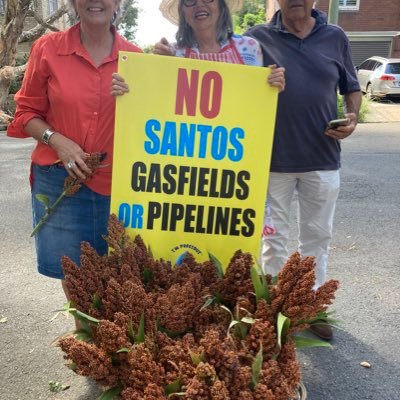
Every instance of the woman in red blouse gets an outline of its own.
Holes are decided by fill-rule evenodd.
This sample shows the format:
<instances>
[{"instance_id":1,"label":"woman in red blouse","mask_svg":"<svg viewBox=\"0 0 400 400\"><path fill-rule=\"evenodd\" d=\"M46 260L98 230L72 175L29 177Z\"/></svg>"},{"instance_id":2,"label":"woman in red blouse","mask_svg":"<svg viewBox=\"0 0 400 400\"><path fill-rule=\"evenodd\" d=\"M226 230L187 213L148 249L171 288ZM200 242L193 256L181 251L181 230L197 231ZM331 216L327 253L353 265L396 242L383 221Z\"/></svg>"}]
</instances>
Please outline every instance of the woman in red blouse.
<instances>
[{"instance_id":1,"label":"woman in red blouse","mask_svg":"<svg viewBox=\"0 0 400 400\"><path fill-rule=\"evenodd\" d=\"M101 255L107 251L107 246L102 237L106 232L110 201L115 105L115 98L110 95L112 73L117 71L118 50L137 52L141 50L121 37L112 25L120 5L120 0L104 0L100 2L92 2L88 0L72 0L72 4L80 22L66 31L48 34L37 40L32 47L28 65L21 89L15 96L17 108L14 120L8 129L8 136L23 138L32 137L38 142L32 154L32 201L34 224L38 223L44 214L44 206L35 198L36 193L46 195L52 204L62 191L65 178L70 176L84 179L92 173L85 162L88 153L99 152L106 153L102 168L97 169L74 196L64 198L35 235L39 272L53 278L64 279L60 260L65 254L79 265L80 243L87 240Z\"/></svg>"}]
</instances>

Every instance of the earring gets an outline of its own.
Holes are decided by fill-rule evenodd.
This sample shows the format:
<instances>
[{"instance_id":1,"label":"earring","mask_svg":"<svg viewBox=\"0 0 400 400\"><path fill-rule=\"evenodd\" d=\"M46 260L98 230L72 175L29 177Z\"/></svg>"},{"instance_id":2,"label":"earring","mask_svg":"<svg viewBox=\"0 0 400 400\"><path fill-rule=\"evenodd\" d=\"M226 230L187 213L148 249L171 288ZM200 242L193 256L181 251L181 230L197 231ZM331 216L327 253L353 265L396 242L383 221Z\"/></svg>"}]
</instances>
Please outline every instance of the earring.
<instances>
[{"instance_id":1,"label":"earring","mask_svg":"<svg viewBox=\"0 0 400 400\"><path fill-rule=\"evenodd\" d=\"M111 21L112 25L113 24L115 23L117 19L118 13L116 10L113 14Z\"/></svg>"}]
</instances>

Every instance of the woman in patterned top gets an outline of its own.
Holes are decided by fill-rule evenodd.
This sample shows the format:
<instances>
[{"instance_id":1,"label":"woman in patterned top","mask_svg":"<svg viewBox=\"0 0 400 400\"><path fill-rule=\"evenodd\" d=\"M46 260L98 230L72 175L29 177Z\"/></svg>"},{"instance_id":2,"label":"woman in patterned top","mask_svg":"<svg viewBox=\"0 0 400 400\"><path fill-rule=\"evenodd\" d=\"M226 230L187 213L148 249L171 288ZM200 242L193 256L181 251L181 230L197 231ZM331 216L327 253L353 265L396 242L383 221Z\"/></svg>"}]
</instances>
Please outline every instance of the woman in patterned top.
<instances>
[{"instance_id":1,"label":"woman in patterned top","mask_svg":"<svg viewBox=\"0 0 400 400\"><path fill-rule=\"evenodd\" d=\"M176 36L177 42L173 46L164 38L155 45L154 53L157 54L238 64L243 64L255 66L263 66L262 53L258 42L252 38L233 34L233 27L231 13L239 10L243 5L243 0L162 0L160 9L164 17L179 27ZM282 91L285 85L284 68L279 68L275 65L270 65L272 70L268 77L268 83ZM114 73L111 92L114 95L120 95L128 91L128 87L121 76Z\"/></svg>"}]
</instances>

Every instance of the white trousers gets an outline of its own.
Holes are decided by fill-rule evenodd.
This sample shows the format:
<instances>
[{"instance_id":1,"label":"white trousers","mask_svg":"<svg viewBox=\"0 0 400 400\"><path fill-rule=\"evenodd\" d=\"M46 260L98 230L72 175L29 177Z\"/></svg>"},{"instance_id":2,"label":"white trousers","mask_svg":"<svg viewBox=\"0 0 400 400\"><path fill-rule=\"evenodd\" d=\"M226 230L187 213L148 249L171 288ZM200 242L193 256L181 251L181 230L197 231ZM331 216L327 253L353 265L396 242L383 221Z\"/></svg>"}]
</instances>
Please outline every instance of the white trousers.
<instances>
[{"instance_id":1,"label":"white trousers","mask_svg":"<svg viewBox=\"0 0 400 400\"><path fill-rule=\"evenodd\" d=\"M332 236L335 207L339 192L340 184L339 170L332 171L314 171L302 173L270 173L267 199L269 204L270 214L274 228L262 237L261 264L266 273L276 276L286 261L289 255L287 245L289 237L289 225L290 208L293 196L296 190L298 195L298 249L302 256L316 256L316 289L326 281L328 254L328 249Z\"/></svg>"}]
</instances>

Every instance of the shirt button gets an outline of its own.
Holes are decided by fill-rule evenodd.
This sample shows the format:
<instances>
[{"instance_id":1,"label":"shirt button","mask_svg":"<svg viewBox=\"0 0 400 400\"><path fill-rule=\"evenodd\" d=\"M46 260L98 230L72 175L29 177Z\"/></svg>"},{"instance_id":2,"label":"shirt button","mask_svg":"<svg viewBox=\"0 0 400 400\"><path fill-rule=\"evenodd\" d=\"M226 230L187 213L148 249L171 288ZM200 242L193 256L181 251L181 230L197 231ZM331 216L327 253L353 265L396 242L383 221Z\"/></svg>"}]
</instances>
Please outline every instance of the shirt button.
<instances>
[{"instance_id":1,"label":"shirt button","mask_svg":"<svg viewBox=\"0 0 400 400\"><path fill-rule=\"evenodd\" d=\"M98 112L96 112L92 113L96 116L98 115Z\"/></svg>"}]
</instances>

